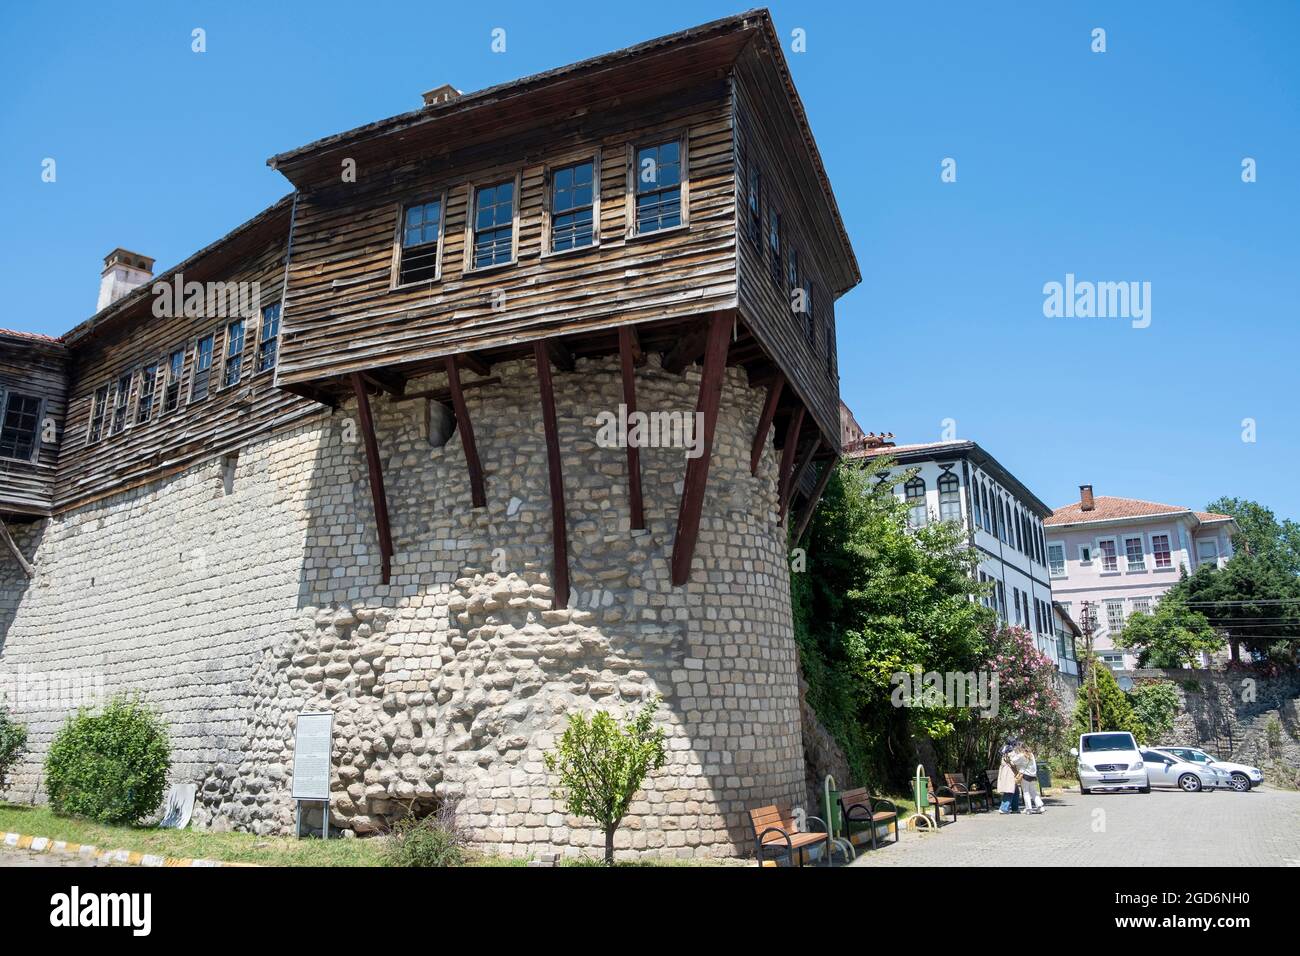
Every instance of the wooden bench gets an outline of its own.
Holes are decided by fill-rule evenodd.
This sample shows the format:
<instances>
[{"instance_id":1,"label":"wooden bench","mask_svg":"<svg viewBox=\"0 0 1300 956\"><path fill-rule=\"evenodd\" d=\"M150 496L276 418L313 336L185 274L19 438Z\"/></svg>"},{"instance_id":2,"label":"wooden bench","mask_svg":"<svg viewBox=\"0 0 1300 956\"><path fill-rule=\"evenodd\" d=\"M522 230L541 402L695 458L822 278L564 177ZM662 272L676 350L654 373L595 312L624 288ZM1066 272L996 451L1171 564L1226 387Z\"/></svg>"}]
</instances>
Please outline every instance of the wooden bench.
<instances>
[{"instance_id":1,"label":"wooden bench","mask_svg":"<svg viewBox=\"0 0 1300 956\"><path fill-rule=\"evenodd\" d=\"M940 787L936 788L931 777L927 776L925 779L927 784L929 799L934 811L934 817L937 829L943 825L943 812L951 812L953 822L957 821L958 811L956 794L948 787Z\"/></svg>"},{"instance_id":2,"label":"wooden bench","mask_svg":"<svg viewBox=\"0 0 1300 956\"><path fill-rule=\"evenodd\" d=\"M949 788L958 799L966 798L969 813L975 813L974 804L977 799L982 802L986 811L991 810L991 796L989 790L977 785L967 783L964 773L944 773L945 781Z\"/></svg>"},{"instance_id":3,"label":"wooden bench","mask_svg":"<svg viewBox=\"0 0 1300 956\"><path fill-rule=\"evenodd\" d=\"M882 799L872 799L866 787L842 791L839 797L839 804L844 820L844 831L852 843L854 833L865 830L870 833L871 845L874 850L877 846L877 829L880 824L892 824L894 829L893 844L899 841L898 818L898 809L892 802Z\"/></svg>"},{"instance_id":4,"label":"wooden bench","mask_svg":"<svg viewBox=\"0 0 1300 956\"><path fill-rule=\"evenodd\" d=\"M817 844L825 844L829 855L828 832L801 832L797 830L791 813L774 805L749 810L755 845L756 855L760 865L773 856L786 856L793 864L797 850L799 866L803 866L805 849ZM820 818L809 816L808 821L816 821L824 823Z\"/></svg>"}]
</instances>

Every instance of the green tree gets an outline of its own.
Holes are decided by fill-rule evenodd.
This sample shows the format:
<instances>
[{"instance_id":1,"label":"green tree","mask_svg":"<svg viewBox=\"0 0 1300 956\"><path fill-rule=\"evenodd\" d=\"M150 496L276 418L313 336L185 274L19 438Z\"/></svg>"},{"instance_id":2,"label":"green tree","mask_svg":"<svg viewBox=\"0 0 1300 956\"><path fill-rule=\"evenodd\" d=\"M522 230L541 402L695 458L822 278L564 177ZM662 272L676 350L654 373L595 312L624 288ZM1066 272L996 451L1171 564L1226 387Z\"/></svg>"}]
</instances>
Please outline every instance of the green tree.
<instances>
[{"instance_id":1,"label":"green tree","mask_svg":"<svg viewBox=\"0 0 1300 956\"><path fill-rule=\"evenodd\" d=\"M1259 557L1271 558L1284 570L1293 575L1300 575L1300 523L1287 519L1279 521L1272 510L1252 500L1225 496L1208 503L1206 511L1233 516L1240 531L1233 537L1234 551L1250 553Z\"/></svg>"},{"instance_id":2,"label":"green tree","mask_svg":"<svg viewBox=\"0 0 1300 956\"><path fill-rule=\"evenodd\" d=\"M655 697L645 704L630 722L622 725L606 711L597 711L589 718L581 712L571 714L557 749L544 755L545 767L559 776L559 786L553 793L555 799L562 801L571 815L593 818L605 832L605 864L613 864L615 834L648 773L660 769L666 760L664 728L652 725L659 700Z\"/></svg>"},{"instance_id":3,"label":"green tree","mask_svg":"<svg viewBox=\"0 0 1300 956\"><path fill-rule=\"evenodd\" d=\"M1073 718L1073 728L1076 735L1098 731L1129 731L1141 743L1144 739L1144 730L1136 719L1129 699L1118 685L1110 668L1094 660L1088 664L1088 673L1080 690ZM1092 723L1092 683L1094 679L1099 721L1095 728Z\"/></svg>"},{"instance_id":4,"label":"green tree","mask_svg":"<svg viewBox=\"0 0 1300 956\"><path fill-rule=\"evenodd\" d=\"M897 707L891 705L891 676L909 671L972 672L989 661L994 614L972 598L986 592L974 579L978 556L957 524L932 519L921 529L909 529L906 507L893 490L907 472L887 476L895 463L879 459L865 465L843 464L832 475L806 536L806 570L792 574L796 635L811 708L842 748L856 780L873 785L903 782L915 763L913 733L944 739L964 717L961 713Z\"/></svg>"},{"instance_id":5,"label":"green tree","mask_svg":"<svg viewBox=\"0 0 1300 956\"><path fill-rule=\"evenodd\" d=\"M21 758L26 753L27 729L25 725L11 720L6 707L0 703L0 792L7 787L7 773Z\"/></svg>"},{"instance_id":6,"label":"green tree","mask_svg":"<svg viewBox=\"0 0 1300 956\"><path fill-rule=\"evenodd\" d=\"M1173 682L1161 680L1140 680L1128 695L1134 718L1142 729L1142 734L1137 738L1143 742L1155 744L1170 733L1179 707L1179 695Z\"/></svg>"},{"instance_id":7,"label":"green tree","mask_svg":"<svg viewBox=\"0 0 1300 956\"><path fill-rule=\"evenodd\" d=\"M1202 614L1189 608L1179 596L1165 596L1150 613L1136 612L1128 618L1122 632L1115 640L1116 645L1138 652L1138 667L1195 667L1202 652L1213 653L1224 647L1224 640L1209 624Z\"/></svg>"},{"instance_id":8,"label":"green tree","mask_svg":"<svg viewBox=\"0 0 1300 956\"><path fill-rule=\"evenodd\" d=\"M1239 647L1244 646L1255 654L1279 663L1295 666L1300 643L1293 636L1300 633L1300 579L1277 557L1242 551L1236 553L1220 568L1206 566L1183 578L1167 593L1165 600L1179 599L1205 616L1211 625L1227 633L1234 661L1239 660Z\"/></svg>"}]
</instances>

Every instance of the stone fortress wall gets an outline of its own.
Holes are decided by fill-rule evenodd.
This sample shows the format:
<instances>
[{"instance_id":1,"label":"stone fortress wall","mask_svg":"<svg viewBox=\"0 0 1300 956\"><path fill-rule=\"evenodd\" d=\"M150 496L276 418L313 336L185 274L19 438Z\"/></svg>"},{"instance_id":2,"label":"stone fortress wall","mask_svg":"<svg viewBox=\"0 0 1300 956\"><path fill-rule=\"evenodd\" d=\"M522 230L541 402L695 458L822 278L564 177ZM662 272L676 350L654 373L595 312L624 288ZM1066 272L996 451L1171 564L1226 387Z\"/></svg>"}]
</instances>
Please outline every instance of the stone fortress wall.
<instances>
[{"instance_id":1,"label":"stone fortress wall","mask_svg":"<svg viewBox=\"0 0 1300 956\"><path fill-rule=\"evenodd\" d=\"M630 530L624 449L597 446L597 411L617 409L622 393L616 358L579 361L575 373L554 375L574 592L567 609L552 610L549 491L536 370L531 361L498 364L501 383L465 392L486 476L487 508L474 510L459 434L440 447L431 445L425 403L373 400L395 548L391 583L383 586L363 447L353 405L247 446L239 454L15 531L38 571L28 583L12 562L0 562L0 675L76 674L102 684L103 692L138 691L165 714L173 737L175 779L199 784L196 825L291 833L292 726L297 712L327 709L335 714L333 823L362 834L383 828L395 814L453 797L480 846L506 853L603 847L602 834L564 813L541 762L573 710L607 706L626 713L650 693L662 694L661 718L669 732L669 763L649 781L619 835L618 850L683 856L728 855L749 851L748 807L774 801L802 804L805 790L796 651L793 639L784 528L777 522L777 458L770 443L757 477L749 474L749 448L763 396L736 368L727 372L691 582L680 589L669 584L669 563L685 464L681 448L641 449L647 530ZM61 699L21 702L16 715L30 724L32 753L11 777L10 798L40 797L40 761L73 704ZM637 373L639 408L693 412L701 370L669 375L653 354ZM410 392L446 385L440 373L409 383Z\"/></svg>"}]
</instances>

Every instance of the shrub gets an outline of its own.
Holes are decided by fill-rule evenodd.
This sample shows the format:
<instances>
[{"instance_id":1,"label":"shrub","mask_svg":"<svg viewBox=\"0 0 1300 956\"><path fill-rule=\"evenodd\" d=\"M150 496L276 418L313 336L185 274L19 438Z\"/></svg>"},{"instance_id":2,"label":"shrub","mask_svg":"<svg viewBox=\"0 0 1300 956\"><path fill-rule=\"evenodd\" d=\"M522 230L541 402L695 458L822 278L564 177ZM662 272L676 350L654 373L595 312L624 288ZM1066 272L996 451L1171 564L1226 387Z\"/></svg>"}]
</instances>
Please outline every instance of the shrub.
<instances>
[{"instance_id":1,"label":"shrub","mask_svg":"<svg viewBox=\"0 0 1300 956\"><path fill-rule=\"evenodd\" d=\"M465 863L468 834L458 825L455 803L443 803L436 812L420 818L409 816L397 823L390 832L384 855L384 864L395 867L428 868L461 866Z\"/></svg>"},{"instance_id":2,"label":"shrub","mask_svg":"<svg viewBox=\"0 0 1300 956\"><path fill-rule=\"evenodd\" d=\"M4 790L7 784L7 773L21 758L26 753L27 731L25 725L10 720L7 709L0 704L0 791Z\"/></svg>"},{"instance_id":3,"label":"shrub","mask_svg":"<svg viewBox=\"0 0 1300 956\"><path fill-rule=\"evenodd\" d=\"M1148 744L1154 744L1167 736L1173 728L1173 723L1179 709L1180 701L1176 687L1172 682L1157 680L1144 680L1139 682L1128 695L1134 717L1143 730L1138 739Z\"/></svg>"},{"instance_id":4,"label":"shrub","mask_svg":"<svg viewBox=\"0 0 1300 956\"><path fill-rule=\"evenodd\" d=\"M109 824L134 824L156 811L161 803L170 766L170 751L166 728L160 716L136 699L118 696L109 701L101 713L95 714L83 709L69 719L53 741L45 764L46 784L52 806L56 813L74 815Z\"/></svg>"}]
</instances>

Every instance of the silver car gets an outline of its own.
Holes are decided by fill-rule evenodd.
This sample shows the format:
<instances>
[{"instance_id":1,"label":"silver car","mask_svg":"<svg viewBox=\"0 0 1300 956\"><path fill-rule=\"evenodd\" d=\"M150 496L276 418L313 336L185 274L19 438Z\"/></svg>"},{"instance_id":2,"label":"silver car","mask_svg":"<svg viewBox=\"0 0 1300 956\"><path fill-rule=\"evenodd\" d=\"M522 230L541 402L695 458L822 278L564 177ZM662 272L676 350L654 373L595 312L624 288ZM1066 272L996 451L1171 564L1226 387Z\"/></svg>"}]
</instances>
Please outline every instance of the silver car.
<instances>
[{"instance_id":1,"label":"silver car","mask_svg":"<svg viewBox=\"0 0 1300 956\"><path fill-rule=\"evenodd\" d=\"M1150 785L1154 787L1178 788L1186 792L1198 792L1209 789L1232 789L1231 775L1208 764L1191 763L1173 753L1159 748L1144 748L1141 753Z\"/></svg>"},{"instance_id":2,"label":"silver car","mask_svg":"<svg viewBox=\"0 0 1300 956\"><path fill-rule=\"evenodd\" d=\"M1209 765L1230 775L1232 789L1244 793L1263 783L1264 776L1262 770L1256 767L1220 760L1197 748L1180 745L1158 748L1180 759L1199 765Z\"/></svg>"}]
</instances>

